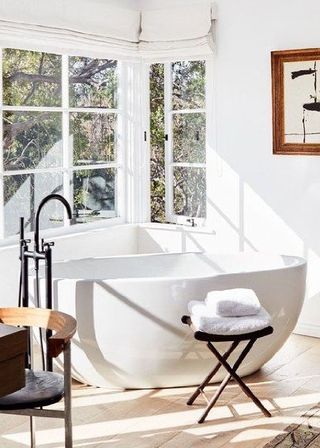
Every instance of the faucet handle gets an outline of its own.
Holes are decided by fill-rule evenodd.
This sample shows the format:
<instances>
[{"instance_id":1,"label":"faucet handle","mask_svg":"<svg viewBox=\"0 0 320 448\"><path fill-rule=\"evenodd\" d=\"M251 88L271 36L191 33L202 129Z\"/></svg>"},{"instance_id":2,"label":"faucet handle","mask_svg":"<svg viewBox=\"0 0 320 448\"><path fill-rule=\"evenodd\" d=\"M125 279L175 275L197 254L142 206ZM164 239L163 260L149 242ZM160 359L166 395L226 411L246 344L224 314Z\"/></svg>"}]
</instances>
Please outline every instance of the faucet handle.
<instances>
[{"instance_id":1,"label":"faucet handle","mask_svg":"<svg viewBox=\"0 0 320 448\"><path fill-rule=\"evenodd\" d=\"M192 227L195 227L196 226L195 219L193 218L187 218L186 221L190 223Z\"/></svg>"},{"instance_id":2,"label":"faucet handle","mask_svg":"<svg viewBox=\"0 0 320 448\"><path fill-rule=\"evenodd\" d=\"M45 242L45 241L42 237L41 243L43 252L46 249L44 248L48 248L53 246L56 244L53 241L49 242Z\"/></svg>"}]
</instances>

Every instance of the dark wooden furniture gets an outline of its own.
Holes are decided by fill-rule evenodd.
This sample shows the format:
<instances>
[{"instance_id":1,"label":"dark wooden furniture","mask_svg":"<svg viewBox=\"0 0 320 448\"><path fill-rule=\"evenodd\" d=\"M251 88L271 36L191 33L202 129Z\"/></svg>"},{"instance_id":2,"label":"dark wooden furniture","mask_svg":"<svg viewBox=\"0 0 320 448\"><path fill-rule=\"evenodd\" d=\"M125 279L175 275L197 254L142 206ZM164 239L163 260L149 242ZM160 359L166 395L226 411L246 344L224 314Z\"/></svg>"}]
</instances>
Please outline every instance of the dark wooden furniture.
<instances>
[{"instance_id":1,"label":"dark wooden furniture","mask_svg":"<svg viewBox=\"0 0 320 448\"><path fill-rule=\"evenodd\" d=\"M31 448L35 448L35 434L33 416L46 417L63 418L65 422L65 448L72 448L71 394L71 364L70 341L76 330L76 320L67 314L46 309L21 307L22 308L0 308L0 322L11 325L42 328L55 332L47 341L47 349L48 355L52 358L57 357L60 353L64 353L64 370L63 375L49 371L35 371L31 369L26 370L26 382L25 387L13 393L0 397L0 413L25 415L30 417L31 437ZM64 410L43 409L43 407L53 404L61 400L64 396Z\"/></svg>"},{"instance_id":2,"label":"dark wooden furniture","mask_svg":"<svg viewBox=\"0 0 320 448\"><path fill-rule=\"evenodd\" d=\"M25 385L25 367L24 369L25 354L27 350L27 331L22 328L16 328L11 326L0 324L0 397L14 392L24 387Z\"/></svg>"},{"instance_id":3,"label":"dark wooden furniture","mask_svg":"<svg viewBox=\"0 0 320 448\"><path fill-rule=\"evenodd\" d=\"M258 338L264 337L273 333L273 328L269 326L261 330L249 333L237 335L216 335L194 330L194 336L197 340L207 342L207 346L217 359L218 362L190 397L187 402L188 405L192 405L196 398L201 394L204 396L208 404L197 423L203 423L212 408L215 404L225 388L231 379L235 380L243 391L259 408L267 417L271 417L271 414L238 375L236 372ZM218 389L210 401L205 397L204 390L219 370L222 365L227 371L227 375L221 383ZM232 367L227 361L231 354L237 347L241 341L248 341L238 358ZM222 356L211 342L231 342L231 345ZM183 316L181 320L192 328L192 322L190 316Z\"/></svg>"}]
</instances>

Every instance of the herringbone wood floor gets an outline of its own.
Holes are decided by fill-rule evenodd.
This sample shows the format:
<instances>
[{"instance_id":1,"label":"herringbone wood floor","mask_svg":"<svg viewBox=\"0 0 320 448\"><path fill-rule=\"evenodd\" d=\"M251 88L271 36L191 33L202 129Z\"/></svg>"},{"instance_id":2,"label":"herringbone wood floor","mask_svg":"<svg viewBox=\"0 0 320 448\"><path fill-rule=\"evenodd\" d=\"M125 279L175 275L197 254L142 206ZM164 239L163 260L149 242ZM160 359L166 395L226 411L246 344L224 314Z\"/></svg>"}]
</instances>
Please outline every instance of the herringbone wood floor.
<instances>
[{"instance_id":1,"label":"herringbone wood floor","mask_svg":"<svg viewBox=\"0 0 320 448\"><path fill-rule=\"evenodd\" d=\"M153 390L141 390L118 392L74 384L73 399L74 448L100 448L104 447L121 448L219 448L223 447L244 448L260 448L291 425L299 425L303 420L302 415L320 401L320 339L292 335L282 350L260 371L245 380L273 414L273 418L265 418L233 382L228 386L217 405L210 413L206 423L199 425L195 423L205 403L200 399L192 408L184 403L193 388L184 388ZM20 448L29 446L28 419L24 417L0 415L0 448ZM37 419L37 437L38 447L63 448L63 434L62 421L50 419ZM313 429L317 430L318 423L314 418ZM209 390L214 391L213 385Z\"/></svg>"}]
</instances>

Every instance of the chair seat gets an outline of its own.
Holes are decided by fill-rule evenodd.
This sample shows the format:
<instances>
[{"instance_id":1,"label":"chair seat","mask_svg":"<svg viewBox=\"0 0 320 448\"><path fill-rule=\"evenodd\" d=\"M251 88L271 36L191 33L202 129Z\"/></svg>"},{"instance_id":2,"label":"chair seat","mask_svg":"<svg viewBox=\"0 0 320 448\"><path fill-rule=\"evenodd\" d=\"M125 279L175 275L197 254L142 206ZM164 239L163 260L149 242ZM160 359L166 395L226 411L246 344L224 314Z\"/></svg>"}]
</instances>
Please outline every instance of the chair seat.
<instances>
[{"instance_id":1,"label":"chair seat","mask_svg":"<svg viewBox=\"0 0 320 448\"><path fill-rule=\"evenodd\" d=\"M17 410L40 407L56 403L62 399L64 395L64 379L63 375L56 373L44 371L38 371L26 370L26 383L25 387L13 393L0 398L0 410Z\"/></svg>"}]
</instances>

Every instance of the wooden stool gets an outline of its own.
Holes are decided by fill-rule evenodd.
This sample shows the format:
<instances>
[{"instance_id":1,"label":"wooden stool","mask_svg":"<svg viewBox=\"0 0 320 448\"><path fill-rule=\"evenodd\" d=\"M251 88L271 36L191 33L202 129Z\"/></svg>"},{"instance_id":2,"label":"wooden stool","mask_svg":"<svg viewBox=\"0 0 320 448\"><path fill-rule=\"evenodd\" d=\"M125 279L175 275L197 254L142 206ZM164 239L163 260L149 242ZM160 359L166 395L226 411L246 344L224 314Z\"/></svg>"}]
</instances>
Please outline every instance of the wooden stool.
<instances>
[{"instance_id":1,"label":"wooden stool","mask_svg":"<svg viewBox=\"0 0 320 448\"><path fill-rule=\"evenodd\" d=\"M207 346L217 359L218 362L210 373L206 377L187 401L187 405L192 405L196 398L202 393L208 404L202 415L197 423L203 423L212 408L215 404L232 377L236 381L242 390L259 408L266 417L271 417L271 414L238 375L236 372L258 338L264 337L273 333L273 328L269 326L260 330L244 334L234 335L220 335L210 334L200 331L194 331L194 336L197 340L207 342ZM206 397L204 393L204 389L219 370L222 365L228 372L218 389L210 401ZM248 341L232 368L227 360L230 355L234 351L241 341ZM221 355L211 342L230 342L232 343L228 350L222 355ZM183 316L181 320L192 328L192 324L190 316Z\"/></svg>"}]
</instances>

